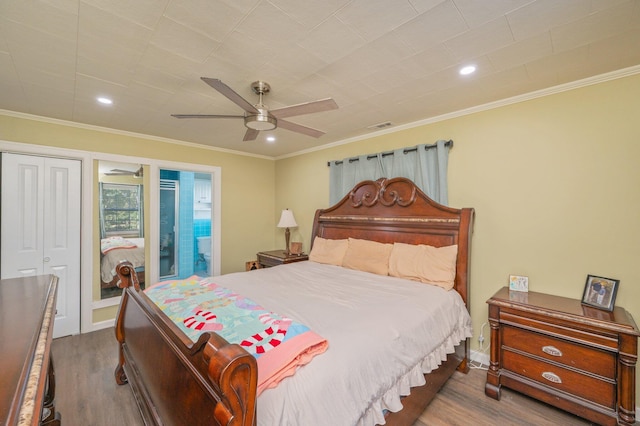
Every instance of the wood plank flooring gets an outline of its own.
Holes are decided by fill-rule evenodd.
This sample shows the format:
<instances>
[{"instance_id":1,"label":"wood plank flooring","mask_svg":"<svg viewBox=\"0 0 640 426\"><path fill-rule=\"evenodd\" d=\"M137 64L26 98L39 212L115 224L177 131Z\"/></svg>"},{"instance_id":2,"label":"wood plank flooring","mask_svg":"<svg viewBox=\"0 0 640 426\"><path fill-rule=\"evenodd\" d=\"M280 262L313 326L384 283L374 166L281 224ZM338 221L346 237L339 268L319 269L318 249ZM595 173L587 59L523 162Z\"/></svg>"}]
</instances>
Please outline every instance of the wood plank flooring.
<instances>
[{"instance_id":1,"label":"wood plank flooring","mask_svg":"<svg viewBox=\"0 0 640 426\"><path fill-rule=\"evenodd\" d=\"M56 377L56 407L62 416L62 424L69 426L110 426L114 425L133 426L144 425L128 385L120 386L115 383L114 372L118 357L114 332L111 328L86 334L66 337L54 340L52 346ZM589 425L590 423L571 415L517 393L505 389L499 402L484 395L485 370L473 370L467 375L456 372L413 426L490 425L534 425L538 426L553 425Z\"/></svg>"}]
</instances>

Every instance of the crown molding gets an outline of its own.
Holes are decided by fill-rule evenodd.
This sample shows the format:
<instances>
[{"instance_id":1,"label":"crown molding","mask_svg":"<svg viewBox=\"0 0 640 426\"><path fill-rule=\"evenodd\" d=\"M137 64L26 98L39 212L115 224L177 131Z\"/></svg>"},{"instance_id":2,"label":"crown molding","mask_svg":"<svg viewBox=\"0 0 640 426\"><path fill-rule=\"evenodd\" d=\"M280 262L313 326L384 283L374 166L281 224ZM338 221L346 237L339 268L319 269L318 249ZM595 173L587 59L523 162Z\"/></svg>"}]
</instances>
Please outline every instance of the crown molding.
<instances>
[{"instance_id":1,"label":"crown molding","mask_svg":"<svg viewBox=\"0 0 640 426\"><path fill-rule=\"evenodd\" d=\"M46 117L13 111L0 109L0 115L10 116L11 117L70 127L86 130L96 131L106 133L122 136L131 137L172 144L194 148L203 149L230 154L257 158L269 160L275 160L275 157L249 153L189 142L139 133L115 129L93 125Z\"/></svg>"},{"instance_id":2,"label":"crown molding","mask_svg":"<svg viewBox=\"0 0 640 426\"><path fill-rule=\"evenodd\" d=\"M277 160L298 156L360 141L387 134L394 133L409 129L477 113L556 94L626 77L638 74L640 74L640 65L638 65L567 83L488 103L437 116L397 126L350 138L324 145L281 156L274 158Z\"/></svg>"},{"instance_id":3,"label":"crown molding","mask_svg":"<svg viewBox=\"0 0 640 426\"><path fill-rule=\"evenodd\" d=\"M294 157L380 136L468 115L556 94L635 75L640 73L640 65L630 67L567 83L492 102L424 119L346 139L280 156L268 156L227 149L167 138L132 132L58 119L45 117L24 113L0 109L1 115L88 130L96 131L118 135L143 139L236 155L269 160L279 160Z\"/></svg>"}]
</instances>

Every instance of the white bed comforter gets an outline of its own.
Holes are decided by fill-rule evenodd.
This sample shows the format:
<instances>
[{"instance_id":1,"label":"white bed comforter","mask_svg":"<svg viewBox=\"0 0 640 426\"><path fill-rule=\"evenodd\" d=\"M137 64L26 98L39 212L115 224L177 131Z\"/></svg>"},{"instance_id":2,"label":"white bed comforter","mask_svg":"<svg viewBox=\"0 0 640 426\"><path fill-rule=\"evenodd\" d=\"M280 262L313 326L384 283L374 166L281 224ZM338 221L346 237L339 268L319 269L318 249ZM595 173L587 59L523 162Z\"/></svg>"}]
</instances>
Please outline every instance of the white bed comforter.
<instances>
[{"instance_id":1,"label":"white bed comforter","mask_svg":"<svg viewBox=\"0 0 640 426\"><path fill-rule=\"evenodd\" d=\"M214 282L243 294L264 307L303 323L328 340L329 349L298 370L294 376L284 379L276 388L265 390L258 399L257 416L259 426L310 426L323 425L366 426L384 423L383 410L399 411L402 407L399 396L408 394L410 387L425 384L423 375L438 367L459 342L472 335L471 320L459 294L426 284L306 261L243 273L215 277Z\"/></svg>"}]
</instances>

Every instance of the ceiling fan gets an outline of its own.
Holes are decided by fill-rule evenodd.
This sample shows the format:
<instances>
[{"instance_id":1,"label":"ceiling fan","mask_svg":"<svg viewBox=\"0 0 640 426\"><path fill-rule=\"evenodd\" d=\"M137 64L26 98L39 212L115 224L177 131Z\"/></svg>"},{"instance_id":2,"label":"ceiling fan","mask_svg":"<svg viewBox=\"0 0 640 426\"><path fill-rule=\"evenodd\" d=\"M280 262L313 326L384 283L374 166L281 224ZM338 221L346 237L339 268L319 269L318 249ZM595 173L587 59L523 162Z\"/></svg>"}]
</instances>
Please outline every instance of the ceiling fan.
<instances>
[{"instance_id":1,"label":"ceiling fan","mask_svg":"<svg viewBox=\"0 0 640 426\"><path fill-rule=\"evenodd\" d=\"M136 178L142 178L143 176L143 167L141 166L136 170L135 171L120 169L112 169L108 172L104 174L106 175L111 176L132 176Z\"/></svg>"},{"instance_id":2,"label":"ceiling fan","mask_svg":"<svg viewBox=\"0 0 640 426\"><path fill-rule=\"evenodd\" d=\"M244 115L218 115L196 114L172 114L172 116L180 119L191 118L242 118L247 129L243 141L256 140L259 131L272 130L278 127L317 138L325 134L325 132L288 121L283 118L337 109L338 106L333 99L328 98L271 110L263 104L263 96L271 91L268 83L261 81L256 81L251 84L252 91L259 96L259 102L254 105L242 97L219 79L200 77L203 81L239 106L245 111Z\"/></svg>"}]
</instances>

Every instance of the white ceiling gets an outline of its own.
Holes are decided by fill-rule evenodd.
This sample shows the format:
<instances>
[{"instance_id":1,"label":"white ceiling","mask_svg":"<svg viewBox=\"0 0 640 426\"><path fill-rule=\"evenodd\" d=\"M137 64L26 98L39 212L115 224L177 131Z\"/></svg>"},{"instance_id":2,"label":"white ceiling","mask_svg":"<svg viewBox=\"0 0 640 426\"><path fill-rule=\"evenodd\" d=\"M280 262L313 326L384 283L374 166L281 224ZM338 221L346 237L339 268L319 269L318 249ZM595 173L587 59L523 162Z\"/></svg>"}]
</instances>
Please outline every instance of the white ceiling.
<instances>
[{"instance_id":1,"label":"white ceiling","mask_svg":"<svg viewBox=\"0 0 640 426\"><path fill-rule=\"evenodd\" d=\"M397 126L640 64L640 0L27 0L0 0L0 109L202 144L273 157L277 157L374 132L366 127L388 121ZM169 114L241 114L243 110L199 79L203 76L220 79L252 103L258 101L249 84L260 79L272 85L264 102L272 109L332 96L340 109L287 119L326 132L319 140L282 129L261 133L256 141L242 142L245 130L241 119L177 120ZM457 74L459 66L474 63L478 72L465 78ZM113 97L114 105L103 106L94 101L99 96ZM267 133L276 136L276 143L265 142Z\"/></svg>"}]
</instances>

